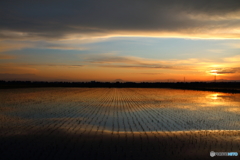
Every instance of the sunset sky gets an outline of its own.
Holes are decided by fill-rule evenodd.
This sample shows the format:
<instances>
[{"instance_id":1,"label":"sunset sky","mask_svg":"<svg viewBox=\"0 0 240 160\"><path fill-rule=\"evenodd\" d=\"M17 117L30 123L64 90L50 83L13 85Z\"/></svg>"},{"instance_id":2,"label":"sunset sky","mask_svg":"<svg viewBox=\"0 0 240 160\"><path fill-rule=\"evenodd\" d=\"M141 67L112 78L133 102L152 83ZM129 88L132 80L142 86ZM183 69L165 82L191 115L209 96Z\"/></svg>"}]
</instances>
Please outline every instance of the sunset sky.
<instances>
[{"instance_id":1,"label":"sunset sky","mask_svg":"<svg viewBox=\"0 0 240 160\"><path fill-rule=\"evenodd\" d=\"M130 0L11 0L7 1L0 1L0 80L36 80L59 81L138 81L183 81L184 77L189 81L213 81L216 74L219 81L240 80L240 0L234 0Z\"/></svg>"}]
</instances>

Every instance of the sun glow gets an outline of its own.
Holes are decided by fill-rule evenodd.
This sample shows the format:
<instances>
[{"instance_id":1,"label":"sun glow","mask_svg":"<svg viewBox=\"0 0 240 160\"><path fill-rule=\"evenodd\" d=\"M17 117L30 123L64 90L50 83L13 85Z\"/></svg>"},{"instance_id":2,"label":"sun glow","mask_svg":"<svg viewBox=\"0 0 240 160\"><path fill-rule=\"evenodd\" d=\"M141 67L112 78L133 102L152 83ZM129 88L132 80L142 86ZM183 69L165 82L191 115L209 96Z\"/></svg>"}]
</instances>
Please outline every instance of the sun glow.
<instances>
[{"instance_id":1,"label":"sun glow","mask_svg":"<svg viewBox=\"0 0 240 160\"><path fill-rule=\"evenodd\" d=\"M221 99L219 98L219 94L217 93L215 94L211 94L206 97L209 98L213 100Z\"/></svg>"},{"instance_id":2,"label":"sun glow","mask_svg":"<svg viewBox=\"0 0 240 160\"><path fill-rule=\"evenodd\" d=\"M218 74L218 70L211 70L210 73L214 75L217 75Z\"/></svg>"}]
</instances>

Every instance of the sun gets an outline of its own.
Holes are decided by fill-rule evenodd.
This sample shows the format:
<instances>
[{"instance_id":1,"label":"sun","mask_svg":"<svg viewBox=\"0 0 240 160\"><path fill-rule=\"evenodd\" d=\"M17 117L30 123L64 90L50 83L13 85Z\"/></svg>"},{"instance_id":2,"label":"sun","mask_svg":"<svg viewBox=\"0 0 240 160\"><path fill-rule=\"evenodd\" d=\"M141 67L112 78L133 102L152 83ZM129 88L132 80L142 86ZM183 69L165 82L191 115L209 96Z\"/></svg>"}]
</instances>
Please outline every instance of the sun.
<instances>
[{"instance_id":1,"label":"sun","mask_svg":"<svg viewBox=\"0 0 240 160\"><path fill-rule=\"evenodd\" d=\"M210 74L217 75L218 74L218 70L212 70L211 69Z\"/></svg>"}]
</instances>

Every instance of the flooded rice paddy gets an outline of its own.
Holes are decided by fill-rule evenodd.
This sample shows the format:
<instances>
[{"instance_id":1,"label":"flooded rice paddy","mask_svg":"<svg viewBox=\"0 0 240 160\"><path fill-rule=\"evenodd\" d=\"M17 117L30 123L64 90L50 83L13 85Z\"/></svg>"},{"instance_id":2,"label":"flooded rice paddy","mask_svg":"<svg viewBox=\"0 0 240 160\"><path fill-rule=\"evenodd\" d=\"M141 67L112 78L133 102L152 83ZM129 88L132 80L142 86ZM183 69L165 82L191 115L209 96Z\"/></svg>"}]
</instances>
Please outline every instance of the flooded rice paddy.
<instances>
[{"instance_id":1,"label":"flooded rice paddy","mask_svg":"<svg viewBox=\"0 0 240 160\"><path fill-rule=\"evenodd\" d=\"M38 159L80 159L123 159L158 159L161 157L175 157L200 159L210 158L209 153L211 150L218 151L240 151L240 94L231 94L215 92L168 89L117 88L35 88L30 89L8 89L0 91L1 104L0 105L0 139L1 145L0 149L5 157L15 159L16 157L24 159L27 157Z\"/></svg>"}]
</instances>

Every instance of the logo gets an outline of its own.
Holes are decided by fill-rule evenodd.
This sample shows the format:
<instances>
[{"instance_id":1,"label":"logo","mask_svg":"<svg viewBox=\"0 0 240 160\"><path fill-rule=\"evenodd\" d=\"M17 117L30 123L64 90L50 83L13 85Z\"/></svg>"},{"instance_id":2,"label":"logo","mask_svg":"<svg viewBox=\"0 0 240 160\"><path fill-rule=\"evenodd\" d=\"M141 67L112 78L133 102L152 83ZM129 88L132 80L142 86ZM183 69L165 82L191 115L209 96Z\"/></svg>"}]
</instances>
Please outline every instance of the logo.
<instances>
[{"instance_id":1,"label":"logo","mask_svg":"<svg viewBox=\"0 0 240 160\"><path fill-rule=\"evenodd\" d=\"M210 154L211 157L214 157L215 156L215 152L213 151L211 151Z\"/></svg>"},{"instance_id":2,"label":"logo","mask_svg":"<svg viewBox=\"0 0 240 160\"><path fill-rule=\"evenodd\" d=\"M217 152L211 151L210 154L211 157L218 156L238 156L238 152Z\"/></svg>"}]
</instances>

